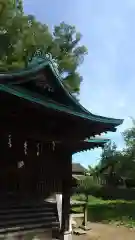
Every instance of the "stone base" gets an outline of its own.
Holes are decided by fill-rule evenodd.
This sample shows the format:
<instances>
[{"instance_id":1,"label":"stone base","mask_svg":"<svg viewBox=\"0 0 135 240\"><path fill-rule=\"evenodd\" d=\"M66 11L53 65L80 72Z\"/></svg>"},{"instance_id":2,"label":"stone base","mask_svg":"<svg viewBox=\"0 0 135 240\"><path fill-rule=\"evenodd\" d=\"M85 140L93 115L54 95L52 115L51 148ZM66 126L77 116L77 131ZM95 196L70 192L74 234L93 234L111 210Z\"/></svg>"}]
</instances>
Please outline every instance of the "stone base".
<instances>
[{"instance_id":1,"label":"stone base","mask_svg":"<svg viewBox=\"0 0 135 240\"><path fill-rule=\"evenodd\" d=\"M34 231L36 232L25 233L14 235L16 234L10 234L4 235L6 236L2 239L5 240L28 240L26 239L33 240L52 240L52 235L51 231L49 232L42 232Z\"/></svg>"},{"instance_id":2,"label":"stone base","mask_svg":"<svg viewBox=\"0 0 135 240\"><path fill-rule=\"evenodd\" d=\"M82 235L86 234L86 231L80 228L75 228L73 231L74 234L78 235Z\"/></svg>"},{"instance_id":3,"label":"stone base","mask_svg":"<svg viewBox=\"0 0 135 240\"><path fill-rule=\"evenodd\" d=\"M65 231L64 236L60 236L60 240L72 240L72 233L70 232L66 232Z\"/></svg>"},{"instance_id":4,"label":"stone base","mask_svg":"<svg viewBox=\"0 0 135 240\"><path fill-rule=\"evenodd\" d=\"M87 226L82 225L82 226L79 227L85 231L89 231L91 228Z\"/></svg>"}]
</instances>

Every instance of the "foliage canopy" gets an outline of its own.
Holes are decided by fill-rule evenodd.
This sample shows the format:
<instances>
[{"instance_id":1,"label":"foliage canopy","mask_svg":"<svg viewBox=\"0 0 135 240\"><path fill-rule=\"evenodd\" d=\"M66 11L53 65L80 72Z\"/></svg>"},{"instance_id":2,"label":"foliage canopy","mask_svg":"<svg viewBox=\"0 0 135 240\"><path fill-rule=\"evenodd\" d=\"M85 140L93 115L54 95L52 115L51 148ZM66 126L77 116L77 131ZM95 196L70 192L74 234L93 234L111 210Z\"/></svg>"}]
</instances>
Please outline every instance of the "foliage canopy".
<instances>
[{"instance_id":1,"label":"foliage canopy","mask_svg":"<svg viewBox=\"0 0 135 240\"><path fill-rule=\"evenodd\" d=\"M82 78L78 72L78 67L83 63L84 57L87 53L87 50L85 46L80 45L80 41L82 36L78 31L77 33L75 26L72 26L63 22L61 22L59 26L54 26L52 33L49 29L47 25L37 21L35 17L31 15L25 15L23 9L23 4L22 0L0 0L0 43L2 47L0 49L0 70L4 72L10 70L20 69L27 66L29 59L33 57L35 51L40 50L42 54L50 52L52 54L53 58L57 59L59 66L59 71L61 75L64 78L63 81L65 85L71 93L79 93L81 84Z\"/></svg>"}]
</instances>

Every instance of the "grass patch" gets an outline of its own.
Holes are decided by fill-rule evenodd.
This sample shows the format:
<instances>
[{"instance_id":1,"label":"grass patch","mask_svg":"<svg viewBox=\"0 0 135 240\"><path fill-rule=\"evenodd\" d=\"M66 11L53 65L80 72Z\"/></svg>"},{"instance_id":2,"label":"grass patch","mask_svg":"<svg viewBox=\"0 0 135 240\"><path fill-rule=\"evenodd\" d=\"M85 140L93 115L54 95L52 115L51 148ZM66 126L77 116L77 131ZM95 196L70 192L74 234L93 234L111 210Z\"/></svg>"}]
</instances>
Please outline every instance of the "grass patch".
<instances>
[{"instance_id":1,"label":"grass patch","mask_svg":"<svg viewBox=\"0 0 135 240\"><path fill-rule=\"evenodd\" d=\"M89 198L88 209L88 221L95 222L111 223L119 225L124 225L128 227L135 227L135 201L114 200L106 200L98 199L94 197L90 196ZM81 200L79 201L84 200L84 195L76 196L74 196L74 199ZM83 208L72 209L77 212L82 212L83 210Z\"/></svg>"}]
</instances>

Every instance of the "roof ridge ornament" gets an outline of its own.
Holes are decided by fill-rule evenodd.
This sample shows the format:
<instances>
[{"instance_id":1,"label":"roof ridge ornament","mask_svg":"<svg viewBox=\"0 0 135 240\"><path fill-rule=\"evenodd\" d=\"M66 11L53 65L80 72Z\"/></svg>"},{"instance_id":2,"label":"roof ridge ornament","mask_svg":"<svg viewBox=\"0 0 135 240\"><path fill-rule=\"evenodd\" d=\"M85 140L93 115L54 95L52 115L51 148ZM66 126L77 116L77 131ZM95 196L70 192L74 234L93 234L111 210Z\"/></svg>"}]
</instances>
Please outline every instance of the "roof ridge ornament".
<instances>
[{"instance_id":1,"label":"roof ridge ornament","mask_svg":"<svg viewBox=\"0 0 135 240\"><path fill-rule=\"evenodd\" d=\"M48 52L49 53L44 53L40 50L36 50L33 55L34 56L31 56L28 60L28 65L29 67L35 65L35 64L37 65L38 63L42 63L44 61L49 61L52 65L56 73L59 75L59 67L58 62L56 58L52 57L52 54Z\"/></svg>"}]
</instances>

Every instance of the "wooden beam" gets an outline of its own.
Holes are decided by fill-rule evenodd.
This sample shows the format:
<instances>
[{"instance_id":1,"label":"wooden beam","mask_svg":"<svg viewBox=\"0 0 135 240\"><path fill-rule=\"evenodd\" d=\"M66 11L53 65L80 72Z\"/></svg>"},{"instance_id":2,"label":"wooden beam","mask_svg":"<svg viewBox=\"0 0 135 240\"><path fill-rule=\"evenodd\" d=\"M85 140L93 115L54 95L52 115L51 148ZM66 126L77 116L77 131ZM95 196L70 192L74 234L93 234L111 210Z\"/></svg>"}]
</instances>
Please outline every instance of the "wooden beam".
<instances>
[{"instance_id":1,"label":"wooden beam","mask_svg":"<svg viewBox=\"0 0 135 240\"><path fill-rule=\"evenodd\" d=\"M67 239L65 235L67 234L71 235L70 231L69 233L70 221L70 199L72 184L72 156L68 154L64 154L66 155L65 157L66 159L65 164L66 171L65 180L64 178L62 185L63 183L62 190L62 222L61 231L61 235L60 239L63 240Z\"/></svg>"},{"instance_id":2,"label":"wooden beam","mask_svg":"<svg viewBox=\"0 0 135 240\"><path fill-rule=\"evenodd\" d=\"M40 124L33 124L28 121L27 124L25 122L13 121L15 122L9 120L8 122L4 121L6 122L0 120L0 134L4 136L5 135L12 134L17 137L26 139L32 139L36 141L40 141L44 142L49 141L68 141L72 139L73 140L79 140L83 138L84 139L81 134L76 134L76 131L72 131L72 129L65 128L64 126L56 125L58 126L54 128L53 126L51 129L51 124L49 127L48 123L43 129L41 125L40 127Z\"/></svg>"}]
</instances>

